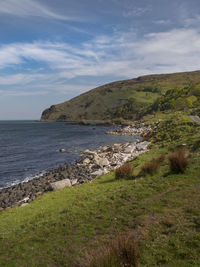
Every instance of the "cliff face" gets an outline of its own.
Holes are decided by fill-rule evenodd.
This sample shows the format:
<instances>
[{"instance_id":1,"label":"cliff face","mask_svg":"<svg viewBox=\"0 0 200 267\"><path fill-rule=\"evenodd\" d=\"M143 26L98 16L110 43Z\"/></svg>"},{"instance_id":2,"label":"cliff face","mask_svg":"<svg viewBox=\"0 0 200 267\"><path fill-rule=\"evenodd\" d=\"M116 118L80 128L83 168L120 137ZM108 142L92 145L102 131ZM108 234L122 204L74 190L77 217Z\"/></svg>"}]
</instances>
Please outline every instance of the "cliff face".
<instances>
[{"instance_id":1,"label":"cliff face","mask_svg":"<svg viewBox=\"0 0 200 267\"><path fill-rule=\"evenodd\" d=\"M200 82L200 71L196 71L190 72L169 74L153 75L144 76L129 80L119 81L104 85L91 90L66 102L56 105L54 105L43 111L41 118L42 121L61 121L91 120L105 120L120 117L119 111L121 107L125 107L129 108L129 101L134 104L133 112L137 113L138 110L151 104L160 96L164 94L167 90L176 87L181 87L186 86L192 83Z\"/></svg>"}]
</instances>

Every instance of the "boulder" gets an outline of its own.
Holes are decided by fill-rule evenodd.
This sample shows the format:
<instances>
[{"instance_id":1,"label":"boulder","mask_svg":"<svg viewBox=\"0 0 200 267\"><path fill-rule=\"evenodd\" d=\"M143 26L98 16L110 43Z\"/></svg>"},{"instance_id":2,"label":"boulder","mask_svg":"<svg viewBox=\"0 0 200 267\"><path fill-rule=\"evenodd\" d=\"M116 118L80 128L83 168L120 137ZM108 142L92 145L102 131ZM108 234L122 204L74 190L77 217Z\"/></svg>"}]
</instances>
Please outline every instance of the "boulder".
<instances>
[{"instance_id":1,"label":"boulder","mask_svg":"<svg viewBox=\"0 0 200 267\"><path fill-rule=\"evenodd\" d=\"M136 149L136 145L135 144L131 144L125 148L124 153L128 154L133 153Z\"/></svg>"},{"instance_id":2,"label":"boulder","mask_svg":"<svg viewBox=\"0 0 200 267\"><path fill-rule=\"evenodd\" d=\"M150 143L146 141L139 143L136 145L137 150L139 151L147 149L147 147Z\"/></svg>"},{"instance_id":3,"label":"boulder","mask_svg":"<svg viewBox=\"0 0 200 267\"><path fill-rule=\"evenodd\" d=\"M29 198L30 197L27 197L25 198L20 202L28 202Z\"/></svg>"},{"instance_id":4,"label":"boulder","mask_svg":"<svg viewBox=\"0 0 200 267\"><path fill-rule=\"evenodd\" d=\"M79 179L72 179L71 182L72 187L73 186L77 184L78 180Z\"/></svg>"},{"instance_id":5,"label":"boulder","mask_svg":"<svg viewBox=\"0 0 200 267\"><path fill-rule=\"evenodd\" d=\"M36 193L35 196L39 196L43 194L41 191L40 191Z\"/></svg>"},{"instance_id":6,"label":"boulder","mask_svg":"<svg viewBox=\"0 0 200 267\"><path fill-rule=\"evenodd\" d=\"M63 148L59 150L61 153L67 152L66 149Z\"/></svg>"},{"instance_id":7,"label":"boulder","mask_svg":"<svg viewBox=\"0 0 200 267\"><path fill-rule=\"evenodd\" d=\"M95 155L97 153L95 151L91 151L88 149L85 150L81 153L91 155Z\"/></svg>"},{"instance_id":8,"label":"boulder","mask_svg":"<svg viewBox=\"0 0 200 267\"><path fill-rule=\"evenodd\" d=\"M107 158L100 158L96 160L96 164L100 166L101 167L108 166L109 164L109 162Z\"/></svg>"},{"instance_id":9,"label":"boulder","mask_svg":"<svg viewBox=\"0 0 200 267\"><path fill-rule=\"evenodd\" d=\"M97 176L102 176L100 175L104 174L104 170L100 170L102 169L98 170L92 173L92 175Z\"/></svg>"},{"instance_id":10,"label":"boulder","mask_svg":"<svg viewBox=\"0 0 200 267\"><path fill-rule=\"evenodd\" d=\"M71 185L71 183L69 179L64 179L59 181L58 181L50 184L52 189L55 191L55 190L59 190L64 188L66 187L70 187Z\"/></svg>"},{"instance_id":11,"label":"boulder","mask_svg":"<svg viewBox=\"0 0 200 267\"><path fill-rule=\"evenodd\" d=\"M90 163L90 159L88 158L86 158L83 160L83 164L84 164L86 165Z\"/></svg>"},{"instance_id":12,"label":"boulder","mask_svg":"<svg viewBox=\"0 0 200 267\"><path fill-rule=\"evenodd\" d=\"M20 206L23 207L24 207L30 204L28 203L24 203Z\"/></svg>"}]
</instances>

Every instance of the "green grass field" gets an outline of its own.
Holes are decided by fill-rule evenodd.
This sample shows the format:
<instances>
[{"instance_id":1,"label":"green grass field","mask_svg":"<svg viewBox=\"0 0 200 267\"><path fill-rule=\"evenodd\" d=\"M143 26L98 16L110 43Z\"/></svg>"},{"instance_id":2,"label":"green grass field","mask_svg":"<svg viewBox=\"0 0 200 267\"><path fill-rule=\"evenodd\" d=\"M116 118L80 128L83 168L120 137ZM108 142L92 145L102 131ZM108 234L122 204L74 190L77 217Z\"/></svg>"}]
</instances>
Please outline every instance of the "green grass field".
<instances>
[{"instance_id":1,"label":"green grass field","mask_svg":"<svg viewBox=\"0 0 200 267\"><path fill-rule=\"evenodd\" d=\"M200 201L200 126L189 122L186 116L180 115L175 130L172 118L172 129L167 129L173 133L180 130L185 125L184 131L176 136L176 140L172 140L164 145L160 138L164 134L162 129L156 129L154 133L153 142L151 150L132 161L135 171L135 180L122 179L116 180L113 172L102 176L89 183L55 192L51 192L39 197L27 206L8 209L0 214L0 266L84 266L85 254L106 243L118 233L133 233L138 244L140 266L150 267L155 266L179 266L194 267L200 266L200 211L199 207ZM156 174L144 176L139 175L141 167L144 163L163 153L167 154L171 149L184 142L185 149L190 150L189 165L184 174L172 174L169 170L167 155ZM162 127L167 127L168 123Z\"/></svg>"}]
</instances>

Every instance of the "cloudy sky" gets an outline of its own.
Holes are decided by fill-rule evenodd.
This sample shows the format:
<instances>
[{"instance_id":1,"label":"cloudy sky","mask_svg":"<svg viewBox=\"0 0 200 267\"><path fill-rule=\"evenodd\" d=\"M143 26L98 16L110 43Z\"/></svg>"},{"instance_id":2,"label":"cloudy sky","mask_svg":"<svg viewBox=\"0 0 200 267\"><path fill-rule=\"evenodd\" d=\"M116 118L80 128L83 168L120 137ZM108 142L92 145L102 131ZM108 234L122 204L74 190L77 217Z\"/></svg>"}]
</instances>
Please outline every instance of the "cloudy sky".
<instances>
[{"instance_id":1,"label":"cloudy sky","mask_svg":"<svg viewBox=\"0 0 200 267\"><path fill-rule=\"evenodd\" d=\"M113 81L132 78L146 74L157 73L165 73L196 70L200 68L200 4L199 0L113 0L0 0L0 119L39 119L42 111L51 105L62 102L100 85Z\"/></svg>"}]
</instances>

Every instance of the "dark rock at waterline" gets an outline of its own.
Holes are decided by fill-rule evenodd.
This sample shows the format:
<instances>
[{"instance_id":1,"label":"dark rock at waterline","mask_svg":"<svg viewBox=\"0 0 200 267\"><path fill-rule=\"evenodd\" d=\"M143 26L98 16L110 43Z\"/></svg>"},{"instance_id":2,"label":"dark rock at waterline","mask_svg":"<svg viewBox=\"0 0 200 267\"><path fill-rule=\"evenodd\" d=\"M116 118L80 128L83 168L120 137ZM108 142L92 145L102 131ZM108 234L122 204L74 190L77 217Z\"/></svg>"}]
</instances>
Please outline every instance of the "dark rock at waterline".
<instances>
[{"instance_id":1,"label":"dark rock at waterline","mask_svg":"<svg viewBox=\"0 0 200 267\"><path fill-rule=\"evenodd\" d=\"M128 160L140 154L145 152L147 148L148 142L137 142L133 145L132 143L132 149L128 153L124 153L129 146L130 148L131 143L121 144L116 144L112 147L105 146L100 149L96 151L92 151L86 150L89 159L88 163L84 163L84 158L81 158L75 162L77 163L71 165L61 166L56 169L52 169L47 173L42 175L27 182L21 183L8 188L0 189L0 211L9 207L20 206L25 206L37 197L49 191L53 190L52 184L66 179L70 181L71 186L79 185L90 181L100 175L106 173L114 167L116 167Z\"/></svg>"}]
</instances>

